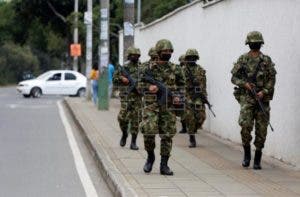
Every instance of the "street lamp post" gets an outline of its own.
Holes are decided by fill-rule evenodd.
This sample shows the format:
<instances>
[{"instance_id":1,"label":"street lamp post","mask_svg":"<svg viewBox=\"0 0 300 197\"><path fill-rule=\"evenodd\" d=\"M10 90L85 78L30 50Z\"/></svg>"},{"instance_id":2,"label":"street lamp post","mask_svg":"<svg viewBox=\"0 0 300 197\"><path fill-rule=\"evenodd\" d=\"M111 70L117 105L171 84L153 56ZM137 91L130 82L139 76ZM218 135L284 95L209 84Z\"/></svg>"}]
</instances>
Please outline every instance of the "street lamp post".
<instances>
[{"instance_id":1,"label":"street lamp post","mask_svg":"<svg viewBox=\"0 0 300 197\"><path fill-rule=\"evenodd\" d=\"M134 13L134 9L135 5L134 0L124 0L124 21L123 40L124 44L123 51L123 65L126 60L127 60L126 55L126 51L129 47L134 45L134 24L135 22L134 17L135 19Z\"/></svg>"},{"instance_id":2,"label":"street lamp post","mask_svg":"<svg viewBox=\"0 0 300 197\"><path fill-rule=\"evenodd\" d=\"M99 58L100 60L99 69L101 77L99 78L98 103L98 109L101 110L107 110L109 109L109 105L108 84L108 67L110 55L109 40L109 9L109 0L100 0L101 9L100 10L100 43Z\"/></svg>"},{"instance_id":3,"label":"street lamp post","mask_svg":"<svg viewBox=\"0 0 300 197\"><path fill-rule=\"evenodd\" d=\"M138 1L137 10L137 23L140 24L141 22L141 0L136 0Z\"/></svg>"},{"instance_id":4,"label":"street lamp post","mask_svg":"<svg viewBox=\"0 0 300 197\"><path fill-rule=\"evenodd\" d=\"M89 76L90 73L92 68L92 40L93 42L92 36L92 32L93 20L92 16L93 16L92 12L93 4L93 0L88 0L87 3L87 12L85 12L84 19L84 23L85 21L87 31L86 34L86 72L87 82L86 99L89 100L91 99L91 84Z\"/></svg>"},{"instance_id":5,"label":"street lamp post","mask_svg":"<svg viewBox=\"0 0 300 197\"><path fill-rule=\"evenodd\" d=\"M74 24L75 22L74 33L73 38L74 44L78 44L78 0L75 0L74 3L74 11L75 15ZM73 70L78 71L78 56L74 56L73 59Z\"/></svg>"}]
</instances>

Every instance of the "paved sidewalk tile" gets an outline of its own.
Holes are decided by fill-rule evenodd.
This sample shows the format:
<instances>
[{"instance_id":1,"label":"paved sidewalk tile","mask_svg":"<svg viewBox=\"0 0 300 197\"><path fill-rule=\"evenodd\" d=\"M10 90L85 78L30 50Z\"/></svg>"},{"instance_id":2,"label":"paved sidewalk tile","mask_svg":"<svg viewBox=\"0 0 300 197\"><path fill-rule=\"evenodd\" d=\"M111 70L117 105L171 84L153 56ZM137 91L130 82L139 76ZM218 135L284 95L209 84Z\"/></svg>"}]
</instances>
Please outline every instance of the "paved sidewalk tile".
<instances>
[{"instance_id":1,"label":"paved sidewalk tile","mask_svg":"<svg viewBox=\"0 0 300 197\"><path fill-rule=\"evenodd\" d=\"M251 169L243 169L241 166L242 153L230 145L225 144L206 133L202 131L197 134L197 140L201 145L194 149L187 148L188 140L187 135L179 134L175 136L173 149L169 164L175 174L174 176L161 176L159 173L159 164L160 160L159 151L159 137L156 138L156 158L153 170L150 174L145 174L142 169L146 159L146 153L143 148L143 139L141 133L138 138L139 151L132 151L129 148L131 138L129 134L125 148L120 147L119 142L121 135L117 120L117 115L119 107L119 100L113 99L110 104L110 111L98 111L92 103L76 98L67 98L66 100L77 119L80 119L81 124L85 124L85 133L91 138L92 144L95 148L102 148L106 155L100 155L112 161L113 166L109 167L115 175L122 178L123 182L128 188L132 189L137 196L186 196L194 197L209 196L247 196L251 197L262 196L300 196L300 172L271 166L263 162L263 170L259 171L255 171Z\"/></svg>"}]
</instances>

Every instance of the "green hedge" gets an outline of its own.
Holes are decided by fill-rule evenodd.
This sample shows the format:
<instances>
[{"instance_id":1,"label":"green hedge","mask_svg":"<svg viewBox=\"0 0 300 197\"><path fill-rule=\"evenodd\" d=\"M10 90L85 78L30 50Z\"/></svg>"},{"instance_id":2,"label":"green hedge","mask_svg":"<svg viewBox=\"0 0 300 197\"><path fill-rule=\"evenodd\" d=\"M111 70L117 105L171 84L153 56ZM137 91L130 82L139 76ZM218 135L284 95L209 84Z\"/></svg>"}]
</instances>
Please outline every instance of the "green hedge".
<instances>
[{"instance_id":1,"label":"green hedge","mask_svg":"<svg viewBox=\"0 0 300 197\"><path fill-rule=\"evenodd\" d=\"M33 54L30 48L26 46L20 46L13 43L5 43L4 45L0 46L0 85L3 85L15 83L21 80L22 73L25 71L29 71L33 73L33 74L37 74L39 61L38 61L37 57Z\"/></svg>"}]
</instances>

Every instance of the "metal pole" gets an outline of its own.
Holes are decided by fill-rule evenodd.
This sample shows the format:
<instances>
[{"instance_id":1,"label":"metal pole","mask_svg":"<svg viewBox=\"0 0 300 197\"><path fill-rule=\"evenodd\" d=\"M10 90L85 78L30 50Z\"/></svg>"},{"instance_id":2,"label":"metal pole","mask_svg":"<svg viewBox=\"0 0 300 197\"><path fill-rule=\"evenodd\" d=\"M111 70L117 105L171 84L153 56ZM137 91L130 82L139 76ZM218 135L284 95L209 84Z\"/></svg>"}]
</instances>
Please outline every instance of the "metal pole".
<instances>
[{"instance_id":1,"label":"metal pole","mask_svg":"<svg viewBox=\"0 0 300 197\"><path fill-rule=\"evenodd\" d=\"M123 64L127 59L126 55L127 57L126 51L129 47L134 45L134 27L135 17L134 6L135 8L134 0L124 0L124 25L123 38L124 42L123 53Z\"/></svg>"},{"instance_id":2,"label":"metal pole","mask_svg":"<svg viewBox=\"0 0 300 197\"><path fill-rule=\"evenodd\" d=\"M77 44L78 42L78 0L75 0L74 3L74 9L75 17L74 21L75 23L73 39L74 39L74 44ZM78 58L76 55L73 59L73 70L78 71Z\"/></svg>"},{"instance_id":3,"label":"metal pole","mask_svg":"<svg viewBox=\"0 0 300 197\"><path fill-rule=\"evenodd\" d=\"M92 67L92 45L93 37L92 33L93 21L93 17L92 19L93 14L92 10L93 8L93 0L88 0L87 3L87 11L85 14L85 23L87 28L86 37L86 72L87 82L86 99L89 100L91 99L91 82L89 77Z\"/></svg>"},{"instance_id":4,"label":"metal pole","mask_svg":"<svg viewBox=\"0 0 300 197\"><path fill-rule=\"evenodd\" d=\"M141 0L138 0L138 5L137 18L137 23L140 24L141 22Z\"/></svg>"},{"instance_id":5,"label":"metal pole","mask_svg":"<svg viewBox=\"0 0 300 197\"><path fill-rule=\"evenodd\" d=\"M109 108L108 87L108 67L110 55L109 50L110 52L109 45L109 5L110 1L108 0L100 0L101 9L100 10L100 28L101 26L100 33L100 50L99 57L100 61L99 68L100 73L98 95L99 100L98 101L98 109L101 110L108 110Z\"/></svg>"}]
</instances>

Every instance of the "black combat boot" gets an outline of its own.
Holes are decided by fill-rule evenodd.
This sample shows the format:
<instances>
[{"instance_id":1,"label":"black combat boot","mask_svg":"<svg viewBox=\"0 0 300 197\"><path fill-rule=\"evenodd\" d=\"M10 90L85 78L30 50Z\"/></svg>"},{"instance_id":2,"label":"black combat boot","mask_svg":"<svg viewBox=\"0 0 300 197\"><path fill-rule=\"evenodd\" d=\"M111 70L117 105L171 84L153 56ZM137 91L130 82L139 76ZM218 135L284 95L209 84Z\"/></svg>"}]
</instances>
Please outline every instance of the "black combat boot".
<instances>
[{"instance_id":1,"label":"black combat boot","mask_svg":"<svg viewBox=\"0 0 300 197\"><path fill-rule=\"evenodd\" d=\"M261 160L262 154L261 150L256 150L255 153L254 162L253 169L258 170L262 169L261 166L260 162L261 164Z\"/></svg>"},{"instance_id":2,"label":"black combat boot","mask_svg":"<svg viewBox=\"0 0 300 197\"><path fill-rule=\"evenodd\" d=\"M123 147L126 145L126 140L128 136L127 130L123 129L122 132L122 136L120 142L120 146Z\"/></svg>"},{"instance_id":3,"label":"black combat boot","mask_svg":"<svg viewBox=\"0 0 300 197\"><path fill-rule=\"evenodd\" d=\"M178 132L181 133L187 133L186 127L186 123L183 121L181 121L182 127L182 129Z\"/></svg>"},{"instance_id":4,"label":"black combat boot","mask_svg":"<svg viewBox=\"0 0 300 197\"><path fill-rule=\"evenodd\" d=\"M196 146L196 139L194 134L190 134L192 135L189 135L189 139L190 143L189 148L195 148Z\"/></svg>"},{"instance_id":5,"label":"black combat boot","mask_svg":"<svg viewBox=\"0 0 300 197\"><path fill-rule=\"evenodd\" d=\"M160 170L160 174L163 175L167 175L172 176L174 174L168 166L168 162L169 156L161 156Z\"/></svg>"},{"instance_id":6,"label":"black combat boot","mask_svg":"<svg viewBox=\"0 0 300 197\"><path fill-rule=\"evenodd\" d=\"M155 157L154 150L150 151L147 151L148 155L146 162L143 169L145 173L148 173L152 171L153 164L155 160Z\"/></svg>"},{"instance_id":7,"label":"black combat boot","mask_svg":"<svg viewBox=\"0 0 300 197\"><path fill-rule=\"evenodd\" d=\"M243 146L244 150L244 159L242 163L242 166L245 167L249 167L251 158L251 147L250 145L246 146L245 145Z\"/></svg>"},{"instance_id":8,"label":"black combat boot","mask_svg":"<svg viewBox=\"0 0 300 197\"><path fill-rule=\"evenodd\" d=\"M132 134L131 142L130 149L134 150L138 150L139 148L136 144L137 134Z\"/></svg>"}]
</instances>

